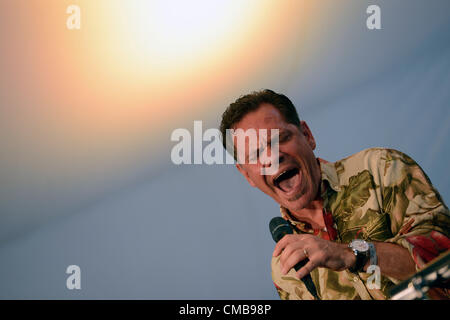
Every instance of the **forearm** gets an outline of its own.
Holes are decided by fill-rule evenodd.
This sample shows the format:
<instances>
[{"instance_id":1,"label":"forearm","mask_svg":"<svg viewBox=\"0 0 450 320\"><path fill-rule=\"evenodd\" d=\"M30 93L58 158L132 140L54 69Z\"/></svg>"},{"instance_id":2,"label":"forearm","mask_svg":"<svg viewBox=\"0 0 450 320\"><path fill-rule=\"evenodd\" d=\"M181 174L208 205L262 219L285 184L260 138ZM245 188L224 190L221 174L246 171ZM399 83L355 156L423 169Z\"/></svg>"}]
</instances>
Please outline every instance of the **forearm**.
<instances>
[{"instance_id":1,"label":"forearm","mask_svg":"<svg viewBox=\"0 0 450 320\"><path fill-rule=\"evenodd\" d=\"M378 260L378 265L380 269L381 274L385 276L391 277L395 279L402 280L406 279L416 272L415 264L408 250L405 248L399 245L391 243L379 242L373 242L375 247ZM370 264L370 261L368 261L362 270L366 271Z\"/></svg>"},{"instance_id":2,"label":"forearm","mask_svg":"<svg viewBox=\"0 0 450 320\"><path fill-rule=\"evenodd\" d=\"M285 274L299 262L307 258L310 260L297 271L297 277L302 278L317 267L322 267L338 271L355 268L356 260L355 254L348 244L344 243L339 243L322 239L320 237L308 234L287 234L279 241L275 247L273 255L275 257L281 254L280 259L280 266L282 274ZM380 242L374 242L379 267L382 275L390 277L399 280L403 280L415 273L416 269L415 264L407 249L397 244ZM370 259L364 267L362 271L366 271L370 264Z\"/></svg>"}]
</instances>

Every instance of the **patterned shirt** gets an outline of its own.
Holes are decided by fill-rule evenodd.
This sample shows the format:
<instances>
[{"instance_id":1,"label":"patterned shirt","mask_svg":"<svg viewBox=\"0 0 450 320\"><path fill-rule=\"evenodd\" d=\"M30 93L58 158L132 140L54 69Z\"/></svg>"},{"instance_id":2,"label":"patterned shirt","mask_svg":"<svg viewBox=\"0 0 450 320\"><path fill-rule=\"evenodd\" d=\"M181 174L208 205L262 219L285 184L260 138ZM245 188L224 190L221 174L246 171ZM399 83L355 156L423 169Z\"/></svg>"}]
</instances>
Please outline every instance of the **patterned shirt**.
<instances>
[{"instance_id":1,"label":"patterned shirt","mask_svg":"<svg viewBox=\"0 0 450 320\"><path fill-rule=\"evenodd\" d=\"M368 241L395 243L409 250L418 270L437 256L449 249L450 215L449 210L427 176L415 161L406 155L396 150L380 148L370 148L334 163L327 163L319 158L322 176L321 191L324 207L323 211L326 228L322 230L314 230L306 223L295 220L286 208L280 207L282 217L292 224L296 233L307 233L314 234L328 240L347 244L356 238ZM399 280L381 275L380 288L373 288L367 280L374 274L365 272L353 273L347 270L335 271L325 268L316 268L310 273L321 299L332 300L347 299L389 299L389 291ZM296 279L296 271L292 268L285 276L280 272L279 256L271 258L272 278L281 299L314 299L301 280Z\"/></svg>"}]
</instances>

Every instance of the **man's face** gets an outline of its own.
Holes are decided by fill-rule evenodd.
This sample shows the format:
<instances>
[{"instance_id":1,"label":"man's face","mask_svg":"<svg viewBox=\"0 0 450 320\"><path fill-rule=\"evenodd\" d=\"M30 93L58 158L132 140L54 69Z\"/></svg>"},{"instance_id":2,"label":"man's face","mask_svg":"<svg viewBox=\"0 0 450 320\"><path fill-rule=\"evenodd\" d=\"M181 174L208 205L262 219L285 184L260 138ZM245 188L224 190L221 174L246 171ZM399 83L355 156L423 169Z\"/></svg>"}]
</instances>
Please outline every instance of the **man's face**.
<instances>
[{"instance_id":1,"label":"man's face","mask_svg":"<svg viewBox=\"0 0 450 320\"><path fill-rule=\"evenodd\" d=\"M301 129L294 125L286 122L280 112L270 104L262 104L258 109L247 114L232 129L255 129L258 137L258 146L265 142L259 140L259 129L266 129L270 141L271 129L279 129L279 163L277 172L271 175L261 175L261 168L270 166L271 164L262 165L258 158L257 163L252 164L247 161L245 163L236 165L238 169L245 177L251 185L258 188L271 197L278 203L293 212L297 211L303 208L316 198L320 181L320 169L313 151L315 147L315 141L306 123L302 120ZM246 139L245 156L248 160L248 154L254 154L256 150L253 150L255 146L251 146L248 139ZM271 144L267 142L267 148L270 148Z\"/></svg>"}]
</instances>

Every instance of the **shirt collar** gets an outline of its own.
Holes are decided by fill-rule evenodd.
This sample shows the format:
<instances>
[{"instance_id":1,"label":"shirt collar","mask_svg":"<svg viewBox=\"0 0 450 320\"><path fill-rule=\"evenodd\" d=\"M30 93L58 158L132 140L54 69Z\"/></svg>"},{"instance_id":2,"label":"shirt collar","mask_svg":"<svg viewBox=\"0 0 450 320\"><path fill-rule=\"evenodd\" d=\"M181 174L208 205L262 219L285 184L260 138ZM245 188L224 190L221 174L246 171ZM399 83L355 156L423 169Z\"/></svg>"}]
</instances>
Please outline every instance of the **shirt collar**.
<instances>
[{"instance_id":1,"label":"shirt collar","mask_svg":"<svg viewBox=\"0 0 450 320\"><path fill-rule=\"evenodd\" d=\"M334 191L339 192L341 189L339 182L338 175L336 170L335 163L332 163L318 157L321 173L321 194L323 198L325 194L324 194L328 186L332 188ZM304 232L310 232L312 231L310 227L307 223L296 220L289 212L289 210L281 206L280 207L280 212L282 217L287 220L293 225L299 229Z\"/></svg>"},{"instance_id":2,"label":"shirt collar","mask_svg":"<svg viewBox=\"0 0 450 320\"><path fill-rule=\"evenodd\" d=\"M327 161L320 158L318 158L320 166L321 172L322 183L323 185L324 181L328 181L328 185L335 191L337 192L341 191L341 187L339 183L339 180L335 164ZM321 190L325 190L325 188L321 188Z\"/></svg>"}]
</instances>

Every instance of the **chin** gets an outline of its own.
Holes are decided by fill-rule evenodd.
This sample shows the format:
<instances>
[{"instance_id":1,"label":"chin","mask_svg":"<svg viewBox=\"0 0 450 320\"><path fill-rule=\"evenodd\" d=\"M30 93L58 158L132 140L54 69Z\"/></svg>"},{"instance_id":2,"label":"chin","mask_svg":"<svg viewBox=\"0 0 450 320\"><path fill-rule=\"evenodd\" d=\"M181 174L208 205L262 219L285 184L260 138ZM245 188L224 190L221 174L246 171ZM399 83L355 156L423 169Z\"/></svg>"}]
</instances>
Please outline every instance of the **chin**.
<instances>
[{"instance_id":1,"label":"chin","mask_svg":"<svg viewBox=\"0 0 450 320\"><path fill-rule=\"evenodd\" d=\"M285 205L283 206L286 207L289 211L293 212L296 212L301 210L306 207L307 203L303 203L304 202L300 203L295 203L297 204L288 203Z\"/></svg>"},{"instance_id":2,"label":"chin","mask_svg":"<svg viewBox=\"0 0 450 320\"><path fill-rule=\"evenodd\" d=\"M291 211L296 211L301 210L307 206L313 199L312 198L309 194L302 194L298 199L291 201L285 201L285 207L289 209Z\"/></svg>"}]
</instances>

